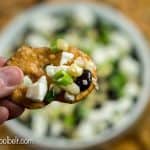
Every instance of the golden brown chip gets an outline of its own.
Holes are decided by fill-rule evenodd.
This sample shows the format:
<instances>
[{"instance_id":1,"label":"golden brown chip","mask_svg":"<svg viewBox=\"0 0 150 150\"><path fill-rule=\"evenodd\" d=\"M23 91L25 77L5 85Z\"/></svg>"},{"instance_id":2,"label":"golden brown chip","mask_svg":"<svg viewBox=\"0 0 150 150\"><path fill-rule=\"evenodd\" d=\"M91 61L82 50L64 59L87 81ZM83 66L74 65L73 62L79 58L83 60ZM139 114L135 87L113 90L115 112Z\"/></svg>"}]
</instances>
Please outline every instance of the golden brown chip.
<instances>
[{"instance_id":1,"label":"golden brown chip","mask_svg":"<svg viewBox=\"0 0 150 150\"><path fill-rule=\"evenodd\" d=\"M45 75L47 79L48 83L49 86L53 80L46 74L45 69L46 66L52 64L55 66L59 66L62 53L62 51L56 53L52 53L52 51L48 48L34 48L26 46L24 46L21 48L8 60L7 65L12 66L18 66L23 71L24 75L28 75L32 80L34 82L36 82L41 76ZM47 104L48 103L42 102L36 102L31 99L26 98L26 95L27 87L25 87L22 83L21 86L20 84L16 90L15 89L11 96L11 99L18 104L19 104L28 108L40 108ZM65 100L64 95L64 91L55 98L62 102L70 103L74 103L83 99L84 98L94 89L95 85L96 84L92 83L91 84L88 89L82 92L76 96L75 101L69 101ZM68 51L73 54L74 54L74 58L66 64L69 65L71 65L74 61L76 58L80 57L85 60L87 61L91 61L90 57L79 50L73 47L69 47ZM94 69L91 71L93 78L97 79L96 78L96 69Z\"/></svg>"}]
</instances>

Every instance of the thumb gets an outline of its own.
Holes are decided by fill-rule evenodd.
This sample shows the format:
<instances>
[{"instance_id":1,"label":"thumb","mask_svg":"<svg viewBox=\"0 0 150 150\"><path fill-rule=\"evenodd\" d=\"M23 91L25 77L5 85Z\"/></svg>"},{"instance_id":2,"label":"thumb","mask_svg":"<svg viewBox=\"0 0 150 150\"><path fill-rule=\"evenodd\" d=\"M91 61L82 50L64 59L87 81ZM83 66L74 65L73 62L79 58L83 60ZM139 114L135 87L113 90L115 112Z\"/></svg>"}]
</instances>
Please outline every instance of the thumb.
<instances>
[{"instance_id":1,"label":"thumb","mask_svg":"<svg viewBox=\"0 0 150 150\"><path fill-rule=\"evenodd\" d=\"M6 66L8 67L4 67L0 68L0 98L2 98L9 95L10 94L11 94L14 89L15 89L17 85L21 83L23 78L23 74L21 70L17 67L13 66Z\"/></svg>"}]
</instances>

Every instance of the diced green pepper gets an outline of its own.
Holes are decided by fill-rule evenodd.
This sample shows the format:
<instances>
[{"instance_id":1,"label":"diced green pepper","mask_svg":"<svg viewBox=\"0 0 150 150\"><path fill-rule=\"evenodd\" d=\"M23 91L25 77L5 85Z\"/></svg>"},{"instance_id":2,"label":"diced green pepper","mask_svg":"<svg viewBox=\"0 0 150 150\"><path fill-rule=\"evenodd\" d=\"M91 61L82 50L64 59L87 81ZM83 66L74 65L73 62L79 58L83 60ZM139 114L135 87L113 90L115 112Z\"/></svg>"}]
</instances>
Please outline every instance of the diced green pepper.
<instances>
[{"instance_id":1,"label":"diced green pepper","mask_svg":"<svg viewBox=\"0 0 150 150\"><path fill-rule=\"evenodd\" d=\"M53 79L56 84L65 86L71 84L73 81L72 77L65 71L63 70L58 71L54 76Z\"/></svg>"}]
</instances>

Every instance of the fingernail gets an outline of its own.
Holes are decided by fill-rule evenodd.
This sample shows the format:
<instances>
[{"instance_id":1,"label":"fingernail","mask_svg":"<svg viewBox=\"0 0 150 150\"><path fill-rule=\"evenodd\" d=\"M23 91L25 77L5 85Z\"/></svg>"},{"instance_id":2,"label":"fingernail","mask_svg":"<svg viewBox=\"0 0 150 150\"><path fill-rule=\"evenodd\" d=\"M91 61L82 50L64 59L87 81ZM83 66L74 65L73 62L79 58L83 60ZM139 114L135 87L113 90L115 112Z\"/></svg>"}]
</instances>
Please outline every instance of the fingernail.
<instances>
[{"instance_id":1,"label":"fingernail","mask_svg":"<svg viewBox=\"0 0 150 150\"><path fill-rule=\"evenodd\" d=\"M3 80L5 85L8 86L15 86L21 83L23 78L23 74L21 70L17 67L13 66L10 66L6 67L0 68L0 76L1 80Z\"/></svg>"}]
</instances>

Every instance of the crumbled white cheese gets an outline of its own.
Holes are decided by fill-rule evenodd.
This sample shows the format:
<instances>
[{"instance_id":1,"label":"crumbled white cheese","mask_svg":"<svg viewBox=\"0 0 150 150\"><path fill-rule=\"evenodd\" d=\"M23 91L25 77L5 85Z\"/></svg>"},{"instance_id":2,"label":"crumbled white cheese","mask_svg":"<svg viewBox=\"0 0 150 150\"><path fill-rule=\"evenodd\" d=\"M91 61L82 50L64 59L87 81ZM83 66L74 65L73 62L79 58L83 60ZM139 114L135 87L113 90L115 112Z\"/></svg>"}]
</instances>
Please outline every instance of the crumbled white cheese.
<instances>
[{"instance_id":1,"label":"crumbled white cheese","mask_svg":"<svg viewBox=\"0 0 150 150\"><path fill-rule=\"evenodd\" d=\"M93 123L86 120L86 121L83 120L79 125L77 128L76 133L79 138L84 139L91 139L95 136L94 127Z\"/></svg>"},{"instance_id":2,"label":"crumbled white cheese","mask_svg":"<svg viewBox=\"0 0 150 150\"><path fill-rule=\"evenodd\" d=\"M23 85L27 87L31 85L32 83L32 81L29 76L24 76L23 81Z\"/></svg>"},{"instance_id":3,"label":"crumbled white cheese","mask_svg":"<svg viewBox=\"0 0 150 150\"><path fill-rule=\"evenodd\" d=\"M106 46L106 50L108 55L111 60L115 60L120 58L121 53L120 48L119 48L115 45L111 44L113 45L110 45Z\"/></svg>"},{"instance_id":4,"label":"crumbled white cheese","mask_svg":"<svg viewBox=\"0 0 150 150\"><path fill-rule=\"evenodd\" d=\"M31 28L33 28L33 30L38 31L36 32L47 34L45 35L50 34L51 34L55 32L57 30L61 28L65 25L63 20L61 19L56 18L58 17L54 17L50 15L44 14L38 14L31 18L33 20L30 23ZM40 18L40 22L39 20Z\"/></svg>"},{"instance_id":5,"label":"crumbled white cheese","mask_svg":"<svg viewBox=\"0 0 150 150\"><path fill-rule=\"evenodd\" d=\"M124 113L122 112L127 112L131 107L133 102L131 96L130 98L128 97L122 97L122 99L121 97L115 107L115 111L116 110L119 112Z\"/></svg>"},{"instance_id":6,"label":"crumbled white cheese","mask_svg":"<svg viewBox=\"0 0 150 150\"><path fill-rule=\"evenodd\" d=\"M61 66L57 66L50 65L46 66L46 71L47 75L51 77L55 75L56 73L57 72L61 70L67 71L69 67L64 65Z\"/></svg>"},{"instance_id":7,"label":"crumbled white cheese","mask_svg":"<svg viewBox=\"0 0 150 150\"><path fill-rule=\"evenodd\" d=\"M27 37L26 41L26 45L27 44L33 47L46 47L50 44L49 43L46 39L41 36L37 34L31 34Z\"/></svg>"},{"instance_id":8,"label":"crumbled white cheese","mask_svg":"<svg viewBox=\"0 0 150 150\"><path fill-rule=\"evenodd\" d=\"M55 121L50 125L51 131L50 129L50 134L53 136L59 136L63 130L63 126L61 122L57 121Z\"/></svg>"},{"instance_id":9,"label":"crumbled white cheese","mask_svg":"<svg viewBox=\"0 0 150 150\"><path fill-rule=\"evenodd\" d=\"M75 83L73 83L66 86L61 87L66 91L67 91L72 94L75 95L79 94L80 93L80 89L78 85Z\"/></svg>"},{"instance_id":10,"label":"crumbled white cheese","mask_svg":"<svg viewBox=\"0 0 150 150\"><path fill-rule=\"evenodd\" d=\"M106 49L104 48L98 47L100 48L95 49L92 54L92 57L95 63L98 64L102 64L110 60L110 57Z\"/></svg>"},{"instance_id":11,"label":"crumbled white cheese","mask_svg":"<svg viewBox=\"0 0 150 150\"><path fill-rule=\"evenodd\" d=\"M45 136L45 135L47 131L48 123L47 119L43 114L39 113L33 113L32 116L32 122L31 127L35 136L35 137L39 138L40 137Z\"/></svg>"},{"instance_id":12,"label":"crumbled white cheese","mask_svg":"<svg viewBox=\"0 0 150 150\"><path fill-rule=\"evenodd\" d=\"M75 96L67 92L66 91L64 97L66 100L73 101L75 100Z\"/></svg>"},{"instance_id":13,"label":"crumbled white cheese","mask_svg":"<svg viewBox=\"0 0 150 150\"><path fill-rule=\"evenodd\" d=\"M134 79L138 76L139 72L139 65L137 61L132 59L133 58L128 57L123 59L122 59L119 65L120 70L125 74L126 74L129 79Z\"/></svg>"},{"instance_id":14,"label":"crumbled white cheese","mask_svg":"<svg viewBox=\"0 0 150 150\"><path fill-rule=\"evenodd\" d=\"M132 98L138 95L139 91L139 87L136 82L130 82L126 84L123 90L125 96L130 97L128 98Z\"/></svg>"},{"instance_id":15,"label":"crumbled white cheese","mask_svg":"<svg viewBox=\"0 0 150 150\"><path fill-rule=\"evenodd\" d=\"M82 26L80 27L84 26L82 27L88 26L92 26L95 22L95 17L91 10L88 8L84 6L78 6L73 13L74 24L78 26Z\"/></svg>"},{"instance_id":16,"label":"crumbled white cheese","mask_svg":"<svg viewBox=\"0 0 150 150\"><path fill-rule=\"evenodd\" d=\"M47 81L46 76L42 76L38 81L29 86L27 90L26 97L36 101L43 101L48 89L47 85Z\"/></svg>"},{"instance_id":17,"label":"crumbled white cheese","mask_svg":"<svg viewBox=\"0 0 150 150\"><path fill-rule=\"evenodd\" d=\"M120 47L120 50L124 50L124 52L126 52L130 51L131 47L131 44L127 36L122 33L117 32L113 32L110 36L110 41L111 39L112 44L118 46L119 49Z\"/></svg>"},{"instance_id":18,"label":"crumbled white cheese","mask_svg":"<svg viewBox=\"0 0 150 150\"><path fill-rule=\"evenodd\" d=\"M95 63L99 64L103 64L109 61L119 59L120 57L121 52L120 52L119 48L114 45L108 45L106 46L100 46L96 48L95 49L92 54L92 57L95 62Z\"/></svg>"},{"instance_id":19,"label":"crumbled white cheese","mask_svg":"<svg viewBox=\"0 0 150 150\"><path fill-rule=\"evenodd\" d=\"M74 77L78 77L78 76L82 75L83 71L83 68L79 67L76 63L72 63L74 64L71 64L68 70L69 74Z\"/></svg>"},{"instance_id":20,"label":"crumbled white cheese","mask_svg":"<svg viewBox=\"0 0 150 150\"><path fill-rule=\"evenodd\" d=\"M71 53L66 52L62 52L61 60L60 61L60 65L64 65L65 64L73 58L75 56Z\"/></svg>"}]
</instances>

